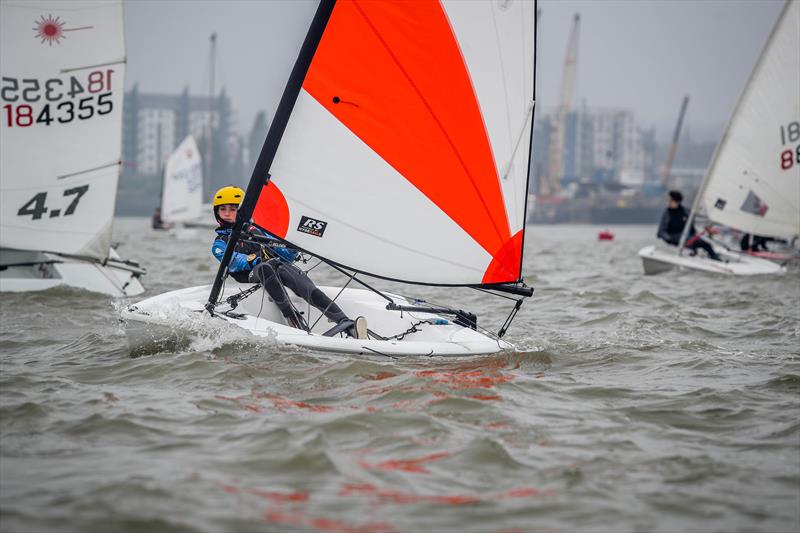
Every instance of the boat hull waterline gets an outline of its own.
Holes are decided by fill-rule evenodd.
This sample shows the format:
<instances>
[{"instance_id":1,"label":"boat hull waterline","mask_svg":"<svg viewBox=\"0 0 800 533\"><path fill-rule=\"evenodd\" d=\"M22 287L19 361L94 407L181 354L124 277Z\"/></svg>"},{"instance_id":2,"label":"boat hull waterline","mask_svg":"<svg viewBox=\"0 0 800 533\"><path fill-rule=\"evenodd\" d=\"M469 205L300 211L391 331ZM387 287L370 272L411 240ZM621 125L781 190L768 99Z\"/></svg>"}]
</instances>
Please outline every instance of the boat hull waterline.
<instances>
[{"instance_id":1,"label":"boat hull waterline","mask_svg":"<svg viewBox=\"0 0 800 533\"><path fill-rule=\"evenodd\" d=\"M59 286L69 286L116 297L136 296L145 292L139 277L147 271L136 264L122 260L114 248L110 248L109 260L105 263L53 253L5 249L1 250L2 264L0 271L0 292L33 292L46 290Z\"/></svg>"},{"instance_id":2,"label":"boat hull waterline","mask_svg":"<svg viewBox=\"0 0 800 533\"><path fill-rule=\"evenodd\" d=\"M350 317L366 316L371 335L369 339L362 340L339 335L331 337L323 336L333 325L315 309L296 296L290 295L294 305L313 326L310 333L287 325L277 307L261 289L244 299L229 314L230 306L226 304L219 305L213 318L204 309L211 285L176 290L152 297L130 306L121 313L131 354L151 353L185 343L192 335L207 328L214 331L225 325L234 326L235 331L265 341L334 353L398 357L405 356L474 356L514 350L514 345L476 330L456 324L451 318L431 313L386 310L387 300L371 290L319 286ZM253 284L241 284L228 281L219 301L251 288ZM391 294L391 298L399 305L419 306L421 302ZM378 335L388 340L379 340Z\"/></svg>"},{"instance_id":3,"label":"boat hull waterline","mask_svg":"<svg viewBox=\"0 0 800 533\"><path fill-rule=\"evenodd\" d=\"M641 249L638 253L641 258L646 275L654 275L674 269L684 269L715 273L734 275L772 275L786 272L785 267L764 259L717 249L718 254L722 257L723 261L715 261L700 255L691 256L688 252L682 255L677 254L677 247L672 247L665 249L658 245L650 245Z\"/></svg>"}]
</instances>

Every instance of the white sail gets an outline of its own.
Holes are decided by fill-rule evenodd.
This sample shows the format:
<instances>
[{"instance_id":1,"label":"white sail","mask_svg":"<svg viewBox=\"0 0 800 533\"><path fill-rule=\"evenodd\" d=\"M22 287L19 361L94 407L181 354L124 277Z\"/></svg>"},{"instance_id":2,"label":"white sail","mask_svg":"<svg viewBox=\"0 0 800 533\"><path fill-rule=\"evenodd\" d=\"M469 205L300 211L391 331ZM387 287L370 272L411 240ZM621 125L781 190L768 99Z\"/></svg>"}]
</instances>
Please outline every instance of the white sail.
<instances>
[{"instance_id":1,"label":"white sail","mask_svg":"<svg viewBox=\"0 0 800 533\"><path fill-rule=\"evenodd\" d=\"M746 232L763 236L790 237L800 234L800 1L788 0L739 101L714 157L705 181L701 199L706 213L712 221Z\"/></svg>"},{"instance_id":2,"label":"white sail","mask_svg":"<svg viewBox=\"0 0 800 533\"><path fill-rule=\"evenodd\" d=\"M0 6L0 65L2 77L0 88L0 247L24 250L37 250L79 255L103 259L108 257L121 154L121 129L125 66L125 54L121 0L111 1L73 0L69 2L52 0L46 1L3 2Z\"/></svg>"},{"instance_id":3,"label":"white sail","mask_svg":"<svg viewBox=\"0 0 800 533\"><path fill-rule=\"evenodd\" d=\"M168 159L164 169L161 209L162 221L169 223L182 222L197 219L201 214L203 206L203 196L202 186L203 182L201 158L194 137L190 135L185 138Z\"/></svg>"},{"instance_id":4,"label":"white sail","mask_svg":"<svg viewBox=\"0 0 800 533\"><path fill-rule=\"evenodd\" d=\"M534 9L532 2L458 1L427 1L413 2L337 1L304 81L270 171L270 181L258 201L253 218L256 223L312 253L360 271L388 278L419 283L458 285L514 282L520 279L526 193L533 105Z\"/></svg>"}]
</instances>

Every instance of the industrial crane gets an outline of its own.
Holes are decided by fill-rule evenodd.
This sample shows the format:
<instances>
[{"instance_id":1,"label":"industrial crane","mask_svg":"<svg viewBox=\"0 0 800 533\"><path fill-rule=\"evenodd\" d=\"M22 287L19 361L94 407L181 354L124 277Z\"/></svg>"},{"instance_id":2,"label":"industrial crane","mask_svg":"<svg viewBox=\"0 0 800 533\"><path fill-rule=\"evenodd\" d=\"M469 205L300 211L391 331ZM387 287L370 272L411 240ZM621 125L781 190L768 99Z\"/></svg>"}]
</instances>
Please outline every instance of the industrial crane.
<instances>
[{"instance_id":1,"label":"industrial crane","mask_svg":"<svg viewBox=\"0 0 800 533\"><path fill-rule=\"evenodd\" d=\"M580 16L577 12L574 16L565 58L560 101L555 118L551 125L550 147L549 154L549 170L547 176L547 194L552 195L560 191L560 181L563 171L562 165L564 152L566 119L570 109L571 101L575 80L578 55L578 43L580 20Z\"/></svg>"}]
</instances>

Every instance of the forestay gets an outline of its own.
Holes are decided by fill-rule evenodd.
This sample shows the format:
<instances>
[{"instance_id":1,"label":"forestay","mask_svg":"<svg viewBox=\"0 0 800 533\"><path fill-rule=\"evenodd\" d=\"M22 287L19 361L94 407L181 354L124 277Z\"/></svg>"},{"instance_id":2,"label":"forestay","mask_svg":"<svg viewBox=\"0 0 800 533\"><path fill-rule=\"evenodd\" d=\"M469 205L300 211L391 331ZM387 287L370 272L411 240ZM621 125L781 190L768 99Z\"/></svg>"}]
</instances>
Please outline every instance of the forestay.
<instances>
[{"instance_id":1,"label":"forestay","mask_svg":"<svg viewBox=\"0 0 800 533\"><path fill-rule=\"evenodd\" d=\"M270 181L261 193L252 218L258 225L310 252L356 270L391 279L427 284L464 285L515 282L520 280L534 88L534 6L531 2L509 1L395 2L337 1L305 77L270 170Z\"/></svg>"},{"instance_id":2,"label":"forestay","mask_svg":"<svg viewBox=\"0 0 800 533\"><path fill-rule=\"evenodd\" d=\"M800 1L790 0L785 6L739 101L710 167L702 199L705 210L711 220L749 233L766 236L789 237L800 234Z\"/></svg>"},{"instance_id":3,"label":"forestay","mask_svg":"<svg viewBox=\"0 0 800 533\"><path fill-rule=\"evenodd\" d=\"M0 149L0 247L66 253L103 259L108 257L121 153L121 129L125 66L122 3L118 1L53 1L2 2L0 21L0 67L2 71L2 103Z\"/></svg>"},{"instance_id":4,"label":"forestay","mask_svg":"<svg viewBox=\"0 0 800 533\"><path fill-rule=\"evenodd\" d=\"M185 138L168 159L164 171L161 208L162 219L166 222L182 222L197 219L201 214L203 206L202 185L202 163L194 136L190 135Z\"/></svg>"}]
</instances>

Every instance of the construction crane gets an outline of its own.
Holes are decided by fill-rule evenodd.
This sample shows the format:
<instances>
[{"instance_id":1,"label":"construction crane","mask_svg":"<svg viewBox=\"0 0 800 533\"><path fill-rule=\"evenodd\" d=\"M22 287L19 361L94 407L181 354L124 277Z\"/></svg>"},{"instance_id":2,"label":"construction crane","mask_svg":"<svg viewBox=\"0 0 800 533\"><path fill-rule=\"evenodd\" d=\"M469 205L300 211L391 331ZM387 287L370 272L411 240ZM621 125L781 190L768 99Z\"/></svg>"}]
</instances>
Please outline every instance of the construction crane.
<instances>
[{"instance_id":1,"label":"construction crane","mask_svg":"<svg viewBox=\"0 0 800 533\"><path fill-rule=\"evenodd\" d=\"M684 117L688 106L689 97L687 94L683 99L671 146L664 167L662 168L661 181L661 186L666 189L668 186L669 178L673 161L676 151Z\"/></svg>"},{"instance_id":2,"label":"construction crane","mask_svg":"<svg viewBox=\"0 0 800 533\"><path fill-rule=\"evenodd\" d=\"M573 23L570 34L565 58L561 89L561 97L555 118L551 125L550 147L549 154L549 169L547 177L547 193L551 195L560 192L560 180L563 172L562 163L564 154L566 119L570 109L572 95L575 81L578 56L578 44L580 20L580 16L577 12L573 18Z\"/></svg>"}]
</instances>

